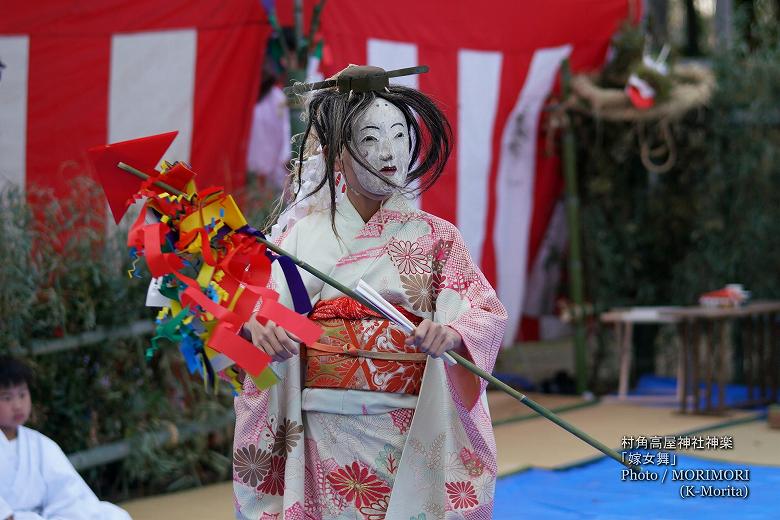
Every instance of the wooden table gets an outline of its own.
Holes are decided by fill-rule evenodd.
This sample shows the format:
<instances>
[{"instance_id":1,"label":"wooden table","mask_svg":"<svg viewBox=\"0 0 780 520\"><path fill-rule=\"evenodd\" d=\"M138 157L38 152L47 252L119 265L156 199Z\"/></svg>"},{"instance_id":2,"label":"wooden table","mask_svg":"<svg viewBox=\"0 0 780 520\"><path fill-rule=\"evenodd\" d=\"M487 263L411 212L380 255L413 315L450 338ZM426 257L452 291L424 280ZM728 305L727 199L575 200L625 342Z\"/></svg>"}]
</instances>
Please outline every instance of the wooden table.
<instances>
[{"instance_id":1,"label":"wooden table","mask_svg":"<svg viewBox=\"0 0 780 520\"><path fill-rule=\"evenodd\" d=\"M742 361L748 393L747 401L737 404L743 406L775 402L777 395L780 370L776 316L780 311L780 301L757 301L743 306L730 308L683 307L664 310L659 313L663 316L676 321L682 342L682 351L679 357L678 395L680 411L685 414L688 410L688 396L692 396L691 413L721 413L726 409L725 387L730 378L727 370L730 339L730 324L739 324L743 348ZM703 382L705 386L705 404L700 406L700 388ZM714 391L717 391L717 403L713 403Z\"/></svg>"},{"instance_id":2,"label":"wooden table","mask_svg":"<svg viewBox=\"0 0 780 520\"><path fill-rule=\"evenodd\" d=\"M632 349L633 333L634 324L652 324L677 323L680 319L666 313L680 308L678 307L632 307L628 308L617 308L601 314L600 318L602 322L614 324L616 342L619 349L619 376L618 399L622 400L626 399L627 395L633 355ZM681 393L680 372L678 368L678 398Z\"/></svg>"}]
</instances>

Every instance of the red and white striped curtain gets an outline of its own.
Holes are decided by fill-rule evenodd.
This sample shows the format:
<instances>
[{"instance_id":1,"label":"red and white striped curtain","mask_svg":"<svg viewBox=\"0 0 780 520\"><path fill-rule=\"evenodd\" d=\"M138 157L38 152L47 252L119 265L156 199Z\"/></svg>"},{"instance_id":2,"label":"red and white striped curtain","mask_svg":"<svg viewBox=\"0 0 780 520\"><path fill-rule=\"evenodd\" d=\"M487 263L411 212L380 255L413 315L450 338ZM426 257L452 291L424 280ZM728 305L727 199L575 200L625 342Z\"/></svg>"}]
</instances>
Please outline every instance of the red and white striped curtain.
<instances>
[{"instance_id":1,"label":"red and white striped curtain","mask_svg":"<svg viewBox=\"0 0 780 520\"><path fill-rule=\"evenodd\" d=\"M201 0L197 1L119 0L39 0L35 1L7 0L0 15L0 60L5 64L0 81L0 181L14 182L30 188L38 184L66 192L73 177L89 173L85 150L93 146L173 130L180 132L165 158L192 162L205 184L218 183L233 187L243 185L246 143L269 26L258 0Z\"/></svg>"},{"instance_id":2,"label":"red and white striped curtain","mask_svg":"<svg viewBox=\"0 0 780 520\"><path fill-rule=\"evenodd\" d=\"M545 332L540 316L550 310L549 273L544 265L547 255L542 250L565 246L565 224L559 201L562 185L558 156L549 155L542 122L547 116L542 110L556 85L561 62L568 57L575 72L600 69L604 62L611 37L630 13L629 0L493 0L484 2L399 0L369 4L360 0L338 0L327 4L321 27L327 47L323 64L326 77L349 63L364 63L391 69L424 64L431 66L428 74L398 78L398 83L421 89L439 102L452 122L457 148L443 178L422 197L421 208L457 224L474 258L496 289L510 316L506 341L539 339ZM280 2L279 13L288 8L288 3Z\"/></svg>"},{"instance_id":3,"label":"red and white striped curtain","mask_svg":"<svg viewBox=\"0 0 780 520\"><path fill-rule=\"evenodd\" d=\"M473 256L496 288L510 315L507 342L545 336L539 317L550 309L544 249L565 245L562 213L556 209L562 185L558 157L547 154L543 131L544 105L555 87L562 59L569 58L574 71L597 69L603 64L611 35L629 15L629 0L493 0L488 2L397 0L382 3L359 0L332 0L325 6L321 29L327 46L322 71L328 76L350 63L377 65L388 69L427 64L432 68L428 74L399 78L399 82L421 89L438 100L452 123L457 145L446 174L421 200L422 208L458 224ZM259 0L170 0L163 2L152 0L39 0L35 2L8 0L0 18L0 59L6 66L0 79L0 178L29 186L39 184L65 191L72 176L87 172L85 150L92 146L172 130L181 132L165 158L191 162L204 184L219 183L230 189L242 185L247 135L268 26ZM291 0L276 2L281 21L291 23ZM314 2L306 1L307 16Z\"/></svg>"}]
</instances>

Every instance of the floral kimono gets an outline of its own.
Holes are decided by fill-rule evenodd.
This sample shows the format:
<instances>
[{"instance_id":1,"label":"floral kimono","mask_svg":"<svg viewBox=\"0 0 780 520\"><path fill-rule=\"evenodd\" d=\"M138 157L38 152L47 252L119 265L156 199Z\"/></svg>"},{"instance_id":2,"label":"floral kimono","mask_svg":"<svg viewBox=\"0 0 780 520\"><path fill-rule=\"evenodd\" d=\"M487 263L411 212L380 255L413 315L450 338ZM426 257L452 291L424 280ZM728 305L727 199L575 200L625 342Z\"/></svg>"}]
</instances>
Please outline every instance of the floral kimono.
<instances>
[{"instance_id":1,"label":"floral kimono","mask_svg":"<svg viewBox=\"0 0 780 520\"><path fill-rule=\"evenodd\" d=\"M300 272L314 308L310 317L318 321L326 332L318 343L301 349L301 354L273 366L282 381L260 392L248 377L235 403L237 419L234 446L234 499L238 519L351 519L380 520L491 519L497 466L495 444L483 381L461 367L425 355L404 344L405 334L393 324L375 315L308 273ZM338 236L334 235L328 211L316 211L298 221L280 237L282 248L352 288L361 278L416 323L425 318L450 326L461 334L469 358L487 372L491 371L503 336L507 314L488 282L472 261L458 230L450 223L412 207L402 195L395 195L366 223L345 196L338 202L335 220ZM281 270L274 264L272 286L281 293L280 302L293 307Z\"/></svg>"}]
</instances>

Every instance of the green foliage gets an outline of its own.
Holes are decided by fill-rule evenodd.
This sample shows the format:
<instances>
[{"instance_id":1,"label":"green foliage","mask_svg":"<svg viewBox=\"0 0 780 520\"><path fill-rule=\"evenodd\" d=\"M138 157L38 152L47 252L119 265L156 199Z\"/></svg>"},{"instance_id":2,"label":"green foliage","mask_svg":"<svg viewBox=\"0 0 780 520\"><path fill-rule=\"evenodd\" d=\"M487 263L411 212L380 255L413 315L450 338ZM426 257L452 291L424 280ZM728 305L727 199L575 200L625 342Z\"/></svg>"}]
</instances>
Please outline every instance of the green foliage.
<instances>
[{"instance_id":1,"label":"green foliage","mask_svg":"<svg viewBox=\"0 0 780 520\"><path fill-rule=\"evenodd\" d=\"M757 298L780 296L780 281L777 277L780 237L773 228L780 219L780 162L777 157L780 143L780 49L777 38L769 34L758 47L733 49L713 59L718 86L709 107L692 112L670 126L676 149L676 161L671 171L660 175L647 172L640 161L638 136L643 130L655 147L659 142L659 124L609 123L575 115L573 121L577 134L586 290L589 299L601 309L621 305L695 304L699 294L731 282L743 283Z\"/></svg>"},{"instance_id":2,"label":"green foliage","mask_svg":"<svg viewBox=\"0 0 780 520\"><path fill-rule=\"evenodd\" d=\"M0 210L2 214L0 221L0 235L3 239L0 243L0 261L3 267L0 271L0 283L2 287L0 294L0 308L3 318L0 322L0 348L7 348L21 345L19 340L28 337L28 325L31 320L32 308L37 299L39 275L29 269L32 252L31 213L23 196L18 189L12 187L0 192Z\"/></svg>"},{"instance_id":3,"label":"green foliage","mask_svg":"<svg viewBox=\"0 0 780 520\"><path fill-rule=\"evenodd\" d=\"M604 87L619 88L624 87L633 69L637 64L641 63L645 46L645 36L641 29L629 23L625 23L612 39L611 45L613 54L610 60L603 69L599 83Z\"/></svg>"},{"instance_id":4,"label":"green foliage","mask_svg":"<svg viewBox=\"0 0 780 520\"><path fill-rule=\"evenodd\" d=\"M690 114L684 124L672 128L679 152L676 166L668 173L654 176L645 171L638 153L637 130L619 124L600 124L584 119L578 120L578 141L580 148L578 171L581 181L583 240L586 292L589 298L600 307L670 303L670 284L676 260L690 245L690 230L695 214L690 198L698 173L705 167L706 156L703 152L705 131L696 120L702 114Z\"/></svg>"},{"instance_id":5,"label":"green foliage","mask_svg":"<svg viewBox=\"0 0 780 520\"><path fill-rule=\"evenodd\" d=\"M774 228L780 220L780 153L780 46L775 37L750 51L739 47L715 61L718 88L711 104L707 152L712 160L705 177L695 187L691 200L697 213L691 232L691 246L684 256L676 273L675 286L677 298L682 298L699 283L708 283L709 287L732 281L744 283L757 298L777 298L780 293L780 280L776 275L780 266L780 237Z\"/></svg>"},{"instance_id":6,"label":"green foliage","mask_svg":"<svg viewBox=\"0 0 780 520\"><path fill-rule=\"evenodd\" d=\"M635 74L641 79L647 82L655 91L656 101L660 102L668 99L673 85L673 80L678 79L660 73L644 64L643 57L646 47L647 37L640 27L625 23L611 40L612 55L602 72L599 79L600 87L624 89L631 74ZM667 64L671 64L673 60L667 58Z\"/></svg>"},{"instance_id":7,"label":"green foliage","mask_svg":"<svg viewBox=\"0 0 780 520\"><path fill-rule=\"evenodd\" d=\"M0 193L0 231L4 239L0 244L0 282L3 288L0 292L0 353L14 352L33 366L37 379L33 389L34 411L30 426L53 438L67 454L124 439L143 439L143 433L171 430L173 424L193 422L212 423L232 410L232 397L224 384L217 396L205 392L199 375L190 376L176 347L167 344L149 364L143 359L149 337L117 338L77 349L32 357L24 352L33 342L62 338L103 327L122 327L138 320L153 321L156 311L144 306L149 277L139 261L140 278L130 278L127 273L131 266L126 247L126 230L106 227L102 190L89 180L78 180L73 198L57 199L51 192L32 190L26 194L9 187ZM134 442L130 458L83 472L86 479L100 495L117 499L182 488L228 477L233 428L221 429L171 446L155 447L151 442ZM238 197L252 223L266 215L270 196L254 193Z\"/></svg>"}]
</instances>

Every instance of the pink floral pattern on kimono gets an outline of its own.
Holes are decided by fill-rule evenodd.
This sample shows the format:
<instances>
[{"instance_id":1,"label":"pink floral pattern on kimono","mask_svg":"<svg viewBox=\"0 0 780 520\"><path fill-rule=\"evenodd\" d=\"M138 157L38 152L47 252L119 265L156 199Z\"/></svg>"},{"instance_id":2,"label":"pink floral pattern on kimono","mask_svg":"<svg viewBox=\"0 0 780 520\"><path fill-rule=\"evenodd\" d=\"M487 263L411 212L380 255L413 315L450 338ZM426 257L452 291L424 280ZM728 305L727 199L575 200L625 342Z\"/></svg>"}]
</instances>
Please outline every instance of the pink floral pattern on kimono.
<instances>
[{"instance_id":1,"label":"pink floral pattern on kimono","mask_svg":"<svg viewBox=\"0 0 780 520\"><path fill-rule=\"evenodd\" d=\"M302 364L299 356L274 366L282 381L268 390L258 391L249 379L235 402L236 416L234 491L238 519L257 520L264 514L298 513L301 506L306 519L363 518L373 520L461 518L479 520L491 518L497 469L495 442L484 392L486 383L458 366L445 366L441 359L427 359L416 409L402 408L371 414L339 414L303 409ZM462 337L468 357L481 369L491 372L503 335L507 314L490 285L473 262L458 229L446 221L411 207L401 196L394 196L366 223L345 197L338 206L335 223L339 238L334 237L328 212L313 213L300 220L283 235L281 247L350 287L364 280L393 304L419 316L453 327ZM343 295L308 274L302 274L311 301L334 299ZM274 266L271 283L280 294L280 303L292 306L280 268ZM271 453L270 469L262 452Z\"/></svg>"}]
</instances>

